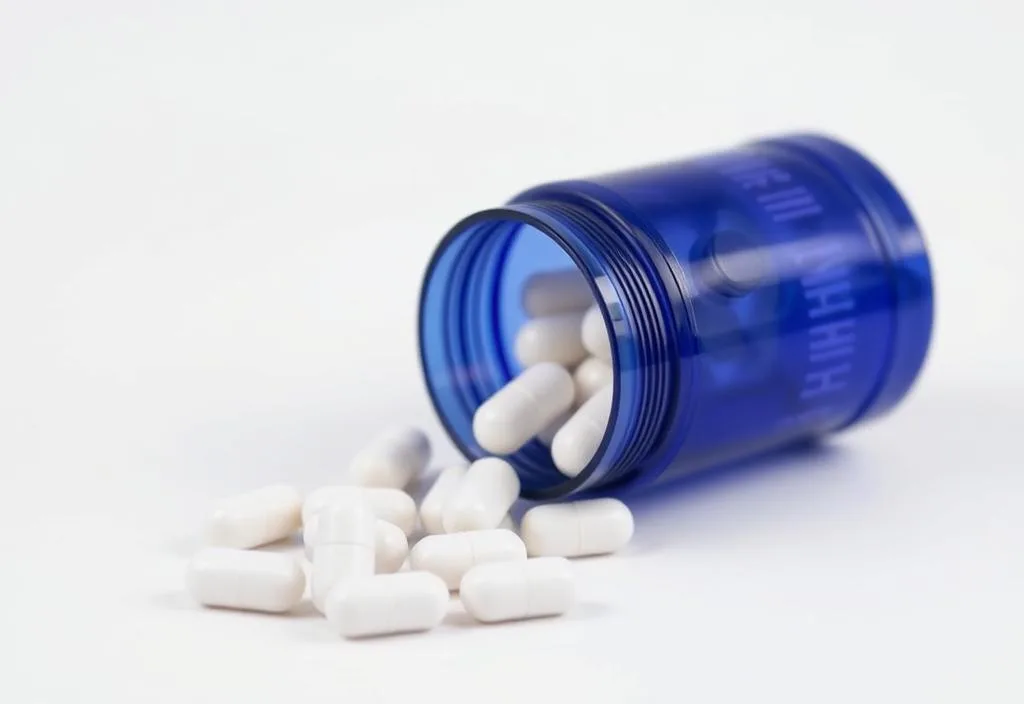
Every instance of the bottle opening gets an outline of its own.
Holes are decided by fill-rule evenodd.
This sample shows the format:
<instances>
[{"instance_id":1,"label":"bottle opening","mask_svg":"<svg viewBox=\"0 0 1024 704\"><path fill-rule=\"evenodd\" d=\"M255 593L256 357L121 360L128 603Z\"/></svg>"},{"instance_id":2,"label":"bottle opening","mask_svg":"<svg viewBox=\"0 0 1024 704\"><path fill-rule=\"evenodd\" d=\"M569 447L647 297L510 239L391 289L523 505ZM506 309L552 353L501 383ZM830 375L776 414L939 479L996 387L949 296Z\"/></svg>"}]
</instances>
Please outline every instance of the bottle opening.
<instances>
[{"instance_id":1,"label":"bottle opening","mask_svg":"<svg viewBox=\"0 0 1024 704\"><path fill-rule=\"evenodd\" d=\"M452 439L471 460L489 455L473 435L473 416L480 405L525 370L516 349L517 335L527 322L546 315L582 316L591 305L604 299L599 284L602 273L589 267L560 235L529 217L513 212L488 212L475 215L456 226L441 243L425 277L420 306L420 338L422 363L433 402ZM577 477L567 477L554 465L550 446L554 428L530 440L517 451L506 457L519 472L524 495L535 499L566 494L588 482L600 465L608 441L605 437L589 465Z\"/></svg>"},{"instance_id":2,"label":"bottle opening","mask_svg":"<svg viewBox=\"0 0 1024 704\"><path fill-rule=\"evenodd\" d=\"M611 409L604 437L588 465L572 478L557 469L548 445L536 438L506 457L519 472L525 498L543 499L612 486L640 471L642 462L651 452L675 398L669 349L671 330L664 318L657 277L630 246L631 235L581 208L543 202L529 202L478 213L457 224L441 242L428 268L421 296L419 328L422 364L433 403L454 442L471 460L490 454L473 438L473 415L480 405L524 370L515 352L516 334L531 317L530 307L537 303L523 296L529 282L537 277L580 276L590 292L586 303L597 304L609 338L613 373Z\"/></svg>"}]
</instances>

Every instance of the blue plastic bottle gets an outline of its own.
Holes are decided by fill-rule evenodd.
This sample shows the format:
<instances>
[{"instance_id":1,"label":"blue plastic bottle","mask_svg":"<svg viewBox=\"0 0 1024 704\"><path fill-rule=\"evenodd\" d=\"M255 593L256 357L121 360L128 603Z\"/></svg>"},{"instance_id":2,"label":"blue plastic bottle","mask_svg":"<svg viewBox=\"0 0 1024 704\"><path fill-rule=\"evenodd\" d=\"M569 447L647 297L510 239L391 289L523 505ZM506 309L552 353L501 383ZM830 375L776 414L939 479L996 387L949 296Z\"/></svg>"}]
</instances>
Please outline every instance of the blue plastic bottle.
<instances>
[{"instance_id":1,"label":"blue plastic bottle","mask_svg":"<svg viewBox=\"0 0 1024 704\"><path fill-rule=\"evenodd\" d=\"M548 448L534 440L508 458L520 475L525 498L546 499L593 491L606 493L686 474L774 448L828 434L888 411L906 394L922 367L929 342L933 313L931 273L923 239L908 208L889 180L863 156L835 141L817 136L793 136L763 141L713 155L582 180L549 184L530 189L502 207L479 212L458 223L441 242L427 268L420 301L419 328L422 364L433 403L454 442L472 459L487 455L472 437L472 415L478 406L520 371L511 350L516 332L526 318L520 299L524 280L533 273L576 266L585 273L613 336L614 404L603 444L588 467L577 478L567 479L553 465Z\"/></svg>"}]
</instances>

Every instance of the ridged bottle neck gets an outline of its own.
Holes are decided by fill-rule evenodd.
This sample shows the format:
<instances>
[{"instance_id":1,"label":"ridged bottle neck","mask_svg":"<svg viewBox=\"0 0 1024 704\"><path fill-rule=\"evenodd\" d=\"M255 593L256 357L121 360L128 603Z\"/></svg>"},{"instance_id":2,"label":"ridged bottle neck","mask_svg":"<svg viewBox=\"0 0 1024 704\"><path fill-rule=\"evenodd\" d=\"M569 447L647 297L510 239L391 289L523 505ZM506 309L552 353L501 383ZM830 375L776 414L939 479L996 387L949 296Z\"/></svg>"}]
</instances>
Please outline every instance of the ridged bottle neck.
<instances>
[{"instance_id":1,"label":"ridged bottle neck","mask_svg":"<svg viewBox=\"0 0 1024 704\"><path fill-rule=\"evenodd\" d=\"M646 234L639 231L601 203L580 197L572 199L539 199L513 203L505 207L546 225L545 230L560 241L591 281L612 337L613 364L615 373L615 401L596 470L573 490L597 489L622 481L641 468L645 460L657 447L678 399L678 359L672 315L663 275L656 263Z\"/></svg>"}]
</instances>

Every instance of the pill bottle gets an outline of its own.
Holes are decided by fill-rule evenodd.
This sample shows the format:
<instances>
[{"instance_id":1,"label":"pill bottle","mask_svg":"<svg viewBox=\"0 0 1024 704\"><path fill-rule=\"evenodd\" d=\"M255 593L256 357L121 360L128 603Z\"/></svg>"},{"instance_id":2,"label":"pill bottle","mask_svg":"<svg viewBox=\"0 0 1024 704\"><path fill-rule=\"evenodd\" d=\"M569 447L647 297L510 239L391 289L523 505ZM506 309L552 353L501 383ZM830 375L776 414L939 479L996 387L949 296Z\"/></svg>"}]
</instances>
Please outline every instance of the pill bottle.
<instances>
[{"instance_id":1,"label":"pill bottle","mask_svg":"<svg viewBox=\"0 0 1024 704\"><path fill-rule=\"evenodd\" d=\"M553 465L549 448L535 439L507 458L519 473L524 498L549 499L586 494L616 493L696 472L772 449L830 434L889 411L905 396L923 366L933 320L932 280L923 238L907 205L887 177L861 154L827 137L798 135L760 141L719 153L591 178L553 183L529 189L503 206L474 213L454 226L435 250L423 279L418 320L421 364L434 407L455 444L472 460L488 455L473 439L472 417L479 405L522 371L512 350L516 332L527 319L522 300L523 283L537 273L577 267L590 287L612 339L614 402L602 444L585 470L569 479Z\"/></svg>"}]
</instances>

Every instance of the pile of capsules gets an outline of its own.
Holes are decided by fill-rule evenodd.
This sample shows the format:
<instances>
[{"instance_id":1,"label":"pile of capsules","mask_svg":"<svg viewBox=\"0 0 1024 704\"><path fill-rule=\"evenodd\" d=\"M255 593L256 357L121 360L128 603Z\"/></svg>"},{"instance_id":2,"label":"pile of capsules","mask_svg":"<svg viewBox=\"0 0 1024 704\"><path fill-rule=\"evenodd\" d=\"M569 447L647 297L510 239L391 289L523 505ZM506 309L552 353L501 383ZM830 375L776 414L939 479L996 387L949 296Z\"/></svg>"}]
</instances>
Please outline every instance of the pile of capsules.
<instances>
[{"instance_id":1,"label":"pile of capsules","mask_svg":"<svg viewBox=\"0 0 1024 704\"><path fill-rule=\"evenodd\" d=\"M424 475L432 452L427 437L416 428L395 428L375 438L351 460L346 484L320 487L303 498L296 488L285 485L268 486L224 500L208 520L205 546L191 560L186 580L193 599L206 606L281 613L294 609L306 594L307 572L302 562L289 554L252 549L287 539L301 530L308 565L310 600L340 635L351 638L428 630L442 623L452 592L457 591L465 611L479 621L489 623L563 614L573 605L575 590L568 558L617 552L629 542L635 529L632 514L622 502L609 498L535 506L524 513L518 535L509 513L520 493L520 481L511 464L496 456L442 470L418 506L405 489ZM525 287L523 305L531 317L516 336L515 351L525 370L478 409L473 424L475 439L489 452L508 455L534 438L550 444L554 463L567 476L576 476L589 462L603 437L611 405L610 347L604 323L581 276L575 271L538 274ZM409 537L424 534L410 549Z\"/></svg>"},{"instance_id":2,"label":"pile of capsules","mask_svg":"<svg viewBox=\"0 0 1024 704\"><path fill-rule=\"evenodd\" d=\"M602 316L582 275L575 269L538 273L529 278L523 288L522 305L530 319L517 331L513 352L525 370L478 408L473 419L474 436L482 448L495 455L508 455L535 438L550 447L553 462L562 474L574 478L588 465L603 439L613 402L613 371L610 339Z\"/></svg>"}]
</instances>

